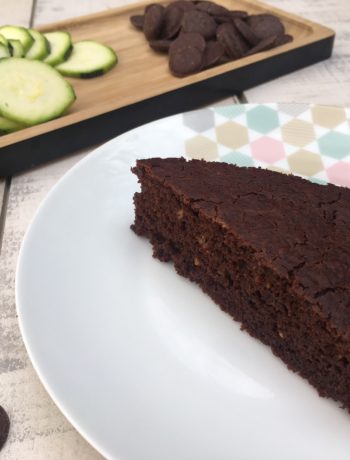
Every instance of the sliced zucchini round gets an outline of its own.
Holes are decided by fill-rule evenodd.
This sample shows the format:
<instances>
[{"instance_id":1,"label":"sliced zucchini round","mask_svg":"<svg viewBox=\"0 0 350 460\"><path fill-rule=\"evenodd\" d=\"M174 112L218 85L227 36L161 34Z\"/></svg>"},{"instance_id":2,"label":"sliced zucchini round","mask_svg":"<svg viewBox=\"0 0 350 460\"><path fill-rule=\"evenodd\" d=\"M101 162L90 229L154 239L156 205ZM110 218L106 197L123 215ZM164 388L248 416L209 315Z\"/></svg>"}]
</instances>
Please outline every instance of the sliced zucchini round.
<instances>
[{"instance_id":1,"label":"sliced zucchini round","mask_svg":"<svg viewBox=\"0 0 350 460\"><path fill-rule=\"evenodd\" d=\"M22 43L18 40L9 39L9 46L11 54L11 56L20 58L24 56L24 51Z\"/></svg>"},{"instance_id":2,"label":"sliced zucchini round","mask_svg":"<svg viewBox=\"0 0 350 460\"><path fill-rule=\"evenodd\" d=\"M40 61L35 61L17 58L0 59L0 113L6 118L27 125L32 125L47 121L62 115L75 100L75 94L71 85L52 67Z\"/></svg>"},{"instance_id":3,"label":"sliced zucchini round","mask_svg":"<svg viewBox=\"0 0 350 460\"><path fill-rule=\"evenodd\" d=\"M8 47L8 41L4 36L0 34L0 43L1 43Z\"/></svg>"},{"instance_id":4,"label":"sliced zucchini round","mask_svg":"<svg viewBox=\"0 0 350 460\"><path fill-rule=\"evenodd\" d=\"M27 59L36 60L44 60L49 54L50 50L50 46L48 41L44 35L38 31L32 29L28 29L28 31L32 37L34 41L32 45L28 51L25 56Z\"/></svg>"},{"instance_id":5,"label":"sliced zucchini round","mask_svg":"<svg viewBox=\"0 0 350 460\"><path fill-rule=\"evenodd\" d=\"M49 41L50 51L48 55L44 60L44 62L53 66L57 65L66 60L70 54L72 49L72 43L70 34L68 32L60 31L45 33L44 37Z\"/></svg>"},{"instance_id":6,"label":"sliced zucchini round","mask_svg":"<svg viewBox=\"0 0 350 460\"><path fill-rule=\"evenodd\" d=\"M0 43L0 59L5 58L7 58L11 56L10 50L8 46L7 46L2 43Z\"/></svg>"},{"instance_id":7,"label":"sliced zucchini round","mask_svg":"<svg viewBox=\"0 0 350 460\"><path fill-rule=\"evenodd\" d=\"M7 26L4 26L0 27L0 34L4 36L7 40L13 39L14 40L19 40L22 44L24 51L25 54L31 46L33 42L33 39L27 30L23 27L6 25Z\"/></svg>"},{"instance_id":8,"label":"sliced zucchini round","mask_svg":"<svg viewBox=\"0 0 350 460\"><path fill-rule=\"evenodd\" d=\"M116 53L109 47L93 41L86 41L88 40L74 43L71 56L64 62L55 67L56 69L65 76L84 78L89 78L104 74L113 67L115 66L118 60Z\"/></svg>"},{"instance_id":9,"label":"sliced zucchini round","mask_svg":"<svg viewBox=\"0 0 350 460\"><path fill-rule=\"evenodd\" d=\"M4 117L0 116L0 132L4 133L5 134L20 130L21 129L25 127L25 125L15 122Z\"/></svg>"}]
</instances>

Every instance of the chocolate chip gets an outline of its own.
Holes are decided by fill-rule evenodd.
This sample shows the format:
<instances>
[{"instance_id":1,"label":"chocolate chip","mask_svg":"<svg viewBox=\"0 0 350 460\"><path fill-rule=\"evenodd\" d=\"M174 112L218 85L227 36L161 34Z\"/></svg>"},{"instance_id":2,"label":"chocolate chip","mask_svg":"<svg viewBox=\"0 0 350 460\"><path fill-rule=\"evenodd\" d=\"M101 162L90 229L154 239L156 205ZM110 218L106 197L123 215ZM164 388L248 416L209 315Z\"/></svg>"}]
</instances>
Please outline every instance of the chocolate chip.
<instances>
[{"instance_id":1,"label":"chocolate chip","mask_svg":"<svg viewBox=\"0 0 350 460\"><path fill-rule=\"evenodd\" d=\"M277 36L269 36L261 41L259 44L249 50L245 55L245 56L249 56L255 54L259 52L265 51L275 47Z\"/></svg>"},{"instance_id":2,"label":"chocolate chip","mask_svg":"<svg viewBox=\"0 0 350 460\"><path fill-rule=\"evenodd\" d=\"M181 9L183 12L188 11L195 10L196 8L195 4L191 1L185 0L178 0L169 4L168 7L172 7L175 6Z\"/></svg>"},{"instance_id":3,"label":"chocolate chip","mask_svg":"<svg viewBox=\"0 0 350 460\"><path fill-rule=\"evenodd\" d=\"M284 27L279 18L270 14L262 14L258 15L252 15L247 18L247 23L251 28L256 36L261 39L261 40L273 35L277 36L279 35L283 35L285 31Z\"/></svg>"},{"instance_id":4,"label":"chocolate chip","mask_svg":"<svg viewBox=\"0 0 350 460\"><path fill-rule=\"evenodd\" d=\"M8 415L5 410L1 405L0 408L0 450L1 450L5 443L7 439L9 431L10 425L10 421Z\"/></svg>"},{"instance_id":5,"label":"chocolate chip","mask_svg":"<svg viewBox=\"0 0 350 460\"><path fill-rule=\"evenodd\" d=\"M150 47L154 50L159 52L163 52L167 53L172 43L172 41L170 40L165 40L161 39L163 40L154 40L149 42Z\"/></svg>"},{"instance_id":6,"label":"chocolate chip","mask_svg":"<svg viewBox=\"0 0 350 460\"><path fill-rule=\"evenodd\" d=\"M275 43L275 47L281 46L285 44L289 43L293 41L293 37L292 36L288 34L283 34L285 35L281 35L277 36Z\"/></svg>"},{"instance_id":7,"label":"chocolate chip","mask_svg":"<svg viewBox=\"0 0 350 460\"><path fill-rule=\"evenodd\" d=\"M184 12L181 8L174 6L166 7L164 15L163 28L161 33L162 39L170 39L177 35L181 28L182 20Z\"/></svg>"},{"instance_id":8,"label":"chocolate chip","mask_svg":"<svg viewBox=\"0 0 350 460\"><path fill-rule=\"evenodd\" d=\"M143 30L147 40L153 40L158 38L161 32L163 26L164 16L164 7L159 4L154 4L149 6L146 10L144 19Z\"/></svg>"},{"instance_id":9,"label":"chocolate chip","mask_svg":"<svg viewBox=\"0 0 350 460\"><path fill-rule=\"evenodd\" d=\"M246 22L239 18L235 18L234 20L234 24L236 28L242 36L250 45L255 46L261 41Z\"/></svg>"},{"instance_id":10,"label":"chocolate chip","mask_svg":"<svg viewBox=\"0 0 350 460\"><path fill-rule=\"evenodd\" d=\"M195 73L201 70L202 66L202 53L197 48L193 47L189 47L180 51L170 52L169 55L169 66L170 70L175 76L182 77Z\"/></svg>"},{"instance_id":11,"label":"chocolate chip","mask_svg":"<svg viewBox=\"0 0 350 460\"><path fill-rule=\"evenodd\" d=\"M208 14L204 12L200 11L188 11L184 13L182 24L182 28L184 32L189 33L198 33L204 37L205 39L209 39L215 36L216 28L217 27L214 19Z\"/></svg>"},{"instance_id":12,"label":"chocolate chip","mask_svg":"<svg viewBox=\"0 0 350 460\"><path fill-rule=\"evenodd\" d=\"M223 47L225 51L226 55L232 59L237 59L241 57L246 54L249 48L238 34L233 24L225 23L220 25L217 29L217 39Z\"/></svg>"},{"instance_id":13,"label":"chocolate chip","mask_svg":"<svg viewBox=\"0 0 350 460\"><path fill-rule=\"evenodd\" d=\"M239 18L244 19L248 17L248 13L246 11L238 10L230 10L229 12L231 17L234 18Z\"/></svg>"},{"instance_id":14,"label":"chocolate chip","mask_svg":"<svg viewBox=\"0 0 350 460\"><path fill-rule=\"evenodd\" d=\"M225 54L223 46L219 42L215 41L210 41L206 43L206 47L203 54L203 68L207 68L213 66L219 62Z\"/></svg>"},{"instance_id":15,"label":"chocolate chip","mask_svg":"<svg viewBox=\"0 0 350 460\"><path fill-rule=\"evenodd\" d=\"M130 17L130 21L133 26L138 29L141 30L143 29L144 21L144 15L135 15Z\"/></svg>"},{"instance_id":16,"label":"chocolate chip","mask_svg":"<svg viewBox=\"0 0 350 460\"><path fill-rule=\"evenodd\" d=\"M214 15L213 17L217 24L227 23L231 23L232 21L232 20L231 16L227 15Z\"/></svg>"},{"instance_id":17,"label":"chocolate chip","mask_svg":"<svg viewBox=\"0 0 350 460\"><path fill-rule=\"evenodd\" d=\"M175 0L165 7L158 3L154 3L146 6L144 15L135 15L129 18L133 26L143 31L153 50L169 54L169 66L172 73L178 76L185 76L217 64L233 60L288 43L293 40L292 36L285 34L285 29L279 18L271 14L257 14L249 16L246 11L238 10L230 10L225 7L210 0Z\"/></svg>"},{"instance_id":18,"label":"chocolate chip","mask_svg":"<svg viewBox=\"0 0 350 460\"><path fill-rule=\"evenodd\" d=\"M213 2L209 1L199 1L196 5L196 9L200 11L202 11L210 15L215 16L223 16L225 15L229 16L230 14L229 10L226 8Z\"/></svg>"},{"instance_id":19,"label":"chocolate chip","mask_svg":"<svg viewBox=\"0 0 350 460\"><path fill-rule=\"evenodd\" d=\"M170 47L170 51L175 52L180 51L189 47L195 47L198 51L203 52L205 48L206 44L205 40L200 34L196 33L181 33L177 39L173 41Z\"/></svg>"}]
</instances>

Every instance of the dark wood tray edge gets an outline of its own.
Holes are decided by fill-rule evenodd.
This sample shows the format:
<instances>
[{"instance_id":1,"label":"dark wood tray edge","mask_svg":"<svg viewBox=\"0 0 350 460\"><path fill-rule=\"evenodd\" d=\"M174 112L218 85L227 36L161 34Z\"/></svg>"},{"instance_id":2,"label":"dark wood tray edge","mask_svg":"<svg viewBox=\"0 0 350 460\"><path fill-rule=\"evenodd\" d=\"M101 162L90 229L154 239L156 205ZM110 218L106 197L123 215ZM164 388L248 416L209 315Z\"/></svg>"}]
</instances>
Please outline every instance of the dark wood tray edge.
<instances>
[{"instance_id":1,"label":"dark wood tray edge","mask_svg":"<svg viewBox=\"0 0 350 460\"><path fill-rule=\"evenodd\" d=\"M193 84L86 120L1 148L0 153L0 177L19 173L90 146L102 143L129 130L146 123L168 116L195 109L244 91L257 85L329 58L332 53L335 35L331 35L319 41L273 56L238 69L233 70Z\"/></svg>"}]
</instances>

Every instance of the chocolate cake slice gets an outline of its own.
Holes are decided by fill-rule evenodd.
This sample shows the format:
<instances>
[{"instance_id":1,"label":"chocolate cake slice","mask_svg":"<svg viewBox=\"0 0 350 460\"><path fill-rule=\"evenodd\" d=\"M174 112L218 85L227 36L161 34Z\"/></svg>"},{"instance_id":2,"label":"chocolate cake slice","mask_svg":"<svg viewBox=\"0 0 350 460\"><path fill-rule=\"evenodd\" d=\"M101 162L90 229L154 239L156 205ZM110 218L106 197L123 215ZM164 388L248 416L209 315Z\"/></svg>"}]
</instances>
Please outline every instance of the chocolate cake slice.
<instances>
[{"instance_id":1,"label":"chocolate cake slice","mask_svg":"<svg viewBox=\"0 0 350 460\"><path fill-rule=\"evenodd\" d=\"M153 158L139 161L133 169L141 184L141 192L134 195L135 222L132 228L139 235L147 237L152 243L155 257L163 261L173 261L177 272L196 283L225 311L242 324L242 328L265 344L292 369L308 380L318 391L320 395L334 398L350 411L350 189L328 185L318 185L294 176L253 168L241 168L229 164L194 160Z\"/></svg>"}]
</instances>

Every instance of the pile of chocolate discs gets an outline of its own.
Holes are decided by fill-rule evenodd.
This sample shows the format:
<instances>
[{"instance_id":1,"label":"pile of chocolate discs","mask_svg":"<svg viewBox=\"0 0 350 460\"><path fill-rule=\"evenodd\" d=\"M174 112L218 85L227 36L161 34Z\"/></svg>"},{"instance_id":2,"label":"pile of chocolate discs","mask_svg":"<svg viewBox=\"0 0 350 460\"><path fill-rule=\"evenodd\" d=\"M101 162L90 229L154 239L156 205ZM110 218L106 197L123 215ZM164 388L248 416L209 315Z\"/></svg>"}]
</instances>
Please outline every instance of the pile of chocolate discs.
<instances>
[{"instance_id":1,"label":"pile of chocolate discs","mask_svg":"<svg viewBox=\"0 0 350 460\"><path fill-rule=\"evenodd\" d=\"M169 57L169 67L172 74L178 77L183 77L222 63L238 59L291 42L293 37L285 33L285 28L279 18L271 14L259 14L249 15L246 11L236 10L230 10L223 6L210 1L176 0L165 6L157 3L148 5L145 9L144 14L131 16L130 21L137 29L142 30L151 48L157 52L168 53Z\"/></svg>"}]
</instances>

